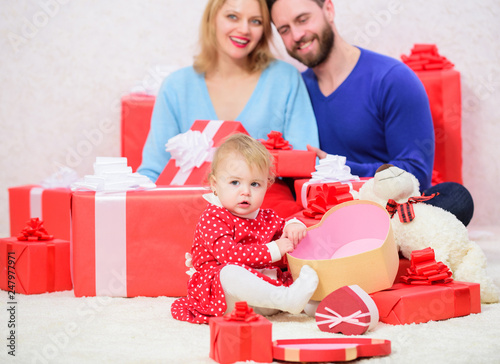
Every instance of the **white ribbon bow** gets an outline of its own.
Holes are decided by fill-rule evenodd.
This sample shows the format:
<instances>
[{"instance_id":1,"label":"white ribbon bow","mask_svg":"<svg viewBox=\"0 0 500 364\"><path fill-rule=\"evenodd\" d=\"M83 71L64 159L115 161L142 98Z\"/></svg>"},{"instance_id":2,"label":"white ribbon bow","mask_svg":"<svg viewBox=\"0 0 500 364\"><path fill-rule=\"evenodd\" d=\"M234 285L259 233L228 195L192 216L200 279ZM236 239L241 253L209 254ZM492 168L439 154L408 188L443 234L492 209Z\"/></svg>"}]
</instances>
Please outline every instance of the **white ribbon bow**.
<instances>
[{"instance_id":1,"label":"white ribbon bow","mask_svg":"<svg viewBox=\"0 0 500 364\"><path fill-rule=\"evenodd\" d=\"M370 313L363 313L359 310L352 314L348 316L344 317L328 307L325 307L325 310L331 313L333 315L324 314L316 312L316 316L318 316L327 319L322 321L317 322L318 325L329 324L330 329L344 322L347 323L360 326L369 326L369 321L368 323L360 322L359 318L365 317L370 315Z\"/></svg>"},{"instance_id":2,"label":"white ribbon bow","mask_svg":"<svg viewBox=\"0 0 500 364\"><path fill-rule=\"evenodd\" d=\"M57 171L42 181L41 184L43 188L69 188L74 182L78 181L79 177L76 171L64 165L57 163L59 167L58 171Z\"/></svg>"},{"instance_id":3,"label":"white ribbon bow","mask_svg":"<svg viewBox=\"0 0 500 364\"><path fill-rule=\"evenodd\" d=\"M94 167L94 175L86 175L82 181L75 182L71 186L71 190L86 190L112 192L121 192L129 190L146 189L151 189L157 186L147 177L138 173L132 173L132 168L127 166L127 158L121 157L116 158L112 157L97 157Z\"/></svg>"},{"instance_id":4,"label":"white ribbon bow","mask_svg":"<svg viewBox=\"0 0 500 364\"><path fill-rule=\"evenodd\" d=\"M332 155L328 154L326 158L320 160L318 165L315 165L316 171L311 173L311 183L326 182L324 183L333 182L341 182L355 180L359 180L359 177L352 175L350 167L346 165L346 157L337 155Z\"/></svg>"},{"instance_id":5,"label":"white ribbon bow","mask_svg":"<svg viewBox=\"0 0 500 364\"><path fill-rule=\"evenodd\" d=\"M180 168L181 172L189 171L195 168L199 168L204 162L212 160L214 150L213 145L213 140L209 139L206 134L199 131L188 130L187 132L175 136L168 140L166 147L166 151L170 153L173 159L175 159L176 166Z\"/></svg>"}]
</instances>

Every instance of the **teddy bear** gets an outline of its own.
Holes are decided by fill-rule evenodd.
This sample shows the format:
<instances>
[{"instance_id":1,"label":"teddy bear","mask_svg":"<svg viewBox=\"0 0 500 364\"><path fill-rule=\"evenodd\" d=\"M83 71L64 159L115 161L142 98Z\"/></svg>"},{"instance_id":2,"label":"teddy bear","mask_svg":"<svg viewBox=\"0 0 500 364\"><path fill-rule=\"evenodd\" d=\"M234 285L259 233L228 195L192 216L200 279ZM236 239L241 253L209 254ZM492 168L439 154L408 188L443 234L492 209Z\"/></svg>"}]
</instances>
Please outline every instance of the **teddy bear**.
<instances>
[{"instance_id":1,"label":"teddy bear","mask_svg":"<svg viewBox=\"0 0 500 364\"><path fill-rule=\"evenodd\" d=\"M392 217L391 222L396 243L400 252L405 258L410 259L412 251L424 249L430 247L434 250L436 261L440 261L447 265L453 273L453 278L458 281L480 283L481 303L493 303L499 301L498 290L493 281L486 273L486 258L484 253L477 243L469 239L467 229L461 221L453 214L441 208L424 203L429 197L421 196L419 189L419 182L414 175L395 166L385 165L378 169L373 178L369 179L360 189L357 197L362 200L368 200L378 203L387 208ZM403 204L400 209L396 209L399 204ZM405 204L410 198L411 204Z\"/></svg>"}]
</instances>

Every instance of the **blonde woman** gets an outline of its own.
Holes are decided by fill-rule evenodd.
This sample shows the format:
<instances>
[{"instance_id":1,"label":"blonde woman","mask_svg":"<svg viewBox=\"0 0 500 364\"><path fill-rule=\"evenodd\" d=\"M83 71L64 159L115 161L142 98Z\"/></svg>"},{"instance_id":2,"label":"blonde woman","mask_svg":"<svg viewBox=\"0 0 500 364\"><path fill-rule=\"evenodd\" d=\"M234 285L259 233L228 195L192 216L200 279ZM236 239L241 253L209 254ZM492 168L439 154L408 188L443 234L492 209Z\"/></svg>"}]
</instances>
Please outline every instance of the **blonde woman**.
<instances>
[{"instance_id":1,"label":"blonde woman","mask_svg":"<svg viewBox=\"0 0 500 364\"><path fill-rule=\"evenodd\" d=\"M151 122L151 129L143 151L143 161L138 171L155 182L171 156L165 150L165 144L171 137L187 131L195 120L233 120L240 121L252 137L267 139L267 135L271 130L279 131L296 149L305 150L307 145L319 146L316 122L310 101L300 73L294 66L274 58L270 50L270 43L272 32L268 9L264 0L209 0L201 21L200 34L200 51L192 66L181 69L168 76L164 81L157 97ZM285 193L284 198L291 198L291 193L286 194L281 181L277 181L273 189Z\"/></svg>"}]
</instances>

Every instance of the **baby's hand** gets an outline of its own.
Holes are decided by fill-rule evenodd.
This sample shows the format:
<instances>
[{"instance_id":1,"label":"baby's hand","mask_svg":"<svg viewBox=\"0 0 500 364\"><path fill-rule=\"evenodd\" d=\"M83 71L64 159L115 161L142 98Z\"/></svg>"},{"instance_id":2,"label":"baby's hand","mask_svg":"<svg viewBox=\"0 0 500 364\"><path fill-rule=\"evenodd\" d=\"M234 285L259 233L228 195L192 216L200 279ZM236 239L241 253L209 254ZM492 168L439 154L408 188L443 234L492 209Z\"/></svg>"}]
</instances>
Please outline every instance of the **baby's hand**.
<instances>
[{"instance_id":1,"label":"baby's hand","mask_svg":"<svg viewBox=\"0 0 500 364\"><path fill-rule=\"evenodd\" d=\"M293 251L294 249L294 245L292 241L290 239L286 238L282 238L275 240L275 242L280 250L281 256L283 256L287 253L289 253Z\"/></svg>"},{"instance_id":2,"label":"baby's hand","mask_svg":"<svg viewBox=\"0 0 500 364\"><path fill-rule=\"evenodd\" d=\"M299 223L289 223L284 229L282 237L287 238L291 240L295 248L302 239L306 236L307 230L307 229L303 224Z\"/></svg>"}]
</instances>

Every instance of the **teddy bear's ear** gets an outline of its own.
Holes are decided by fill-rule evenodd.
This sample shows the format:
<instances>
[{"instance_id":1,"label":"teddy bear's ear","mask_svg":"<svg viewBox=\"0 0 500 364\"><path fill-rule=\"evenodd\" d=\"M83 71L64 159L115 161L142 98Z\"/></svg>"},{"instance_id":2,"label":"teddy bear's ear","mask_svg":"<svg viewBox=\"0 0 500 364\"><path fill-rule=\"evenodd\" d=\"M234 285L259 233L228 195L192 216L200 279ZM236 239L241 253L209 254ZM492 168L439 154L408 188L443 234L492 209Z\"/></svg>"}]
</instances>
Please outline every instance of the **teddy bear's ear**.
<instances>
[{"instance_id":1,"label":"teddy bear's ear","mask_svg":"<svg viewBox=\"0 0 500 364\"><path fill-rule=\"evenodd\" d=\"M377 173L387 169L391 167L393 167L393 165L391 164L384 164L382 165L377 169L375 173Z\"/></svg>"}]
</instances>

